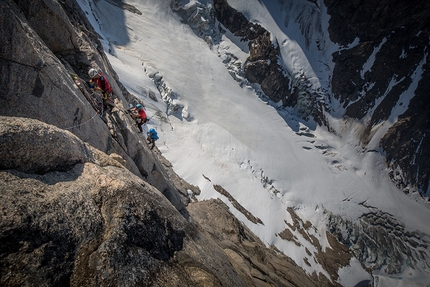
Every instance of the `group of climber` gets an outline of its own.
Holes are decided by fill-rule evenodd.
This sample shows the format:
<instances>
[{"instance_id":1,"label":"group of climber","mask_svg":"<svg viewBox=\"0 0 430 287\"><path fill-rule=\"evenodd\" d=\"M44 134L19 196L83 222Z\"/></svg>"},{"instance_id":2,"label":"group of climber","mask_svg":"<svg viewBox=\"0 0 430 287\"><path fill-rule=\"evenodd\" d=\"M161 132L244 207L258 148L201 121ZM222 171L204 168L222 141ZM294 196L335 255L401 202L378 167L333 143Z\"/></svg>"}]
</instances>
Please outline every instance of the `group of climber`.
<instances>
[{"instance_id":1,"label":"group of climber","mask_svg":"<svg viewBox=\"0 0 430 287\"><path fill-rule=\"evenodd\" d=\"M88 72L90 79L88 83L89 87L97 91L101 91L103 98L103 104L105 109L111 109L113 106L112 98L113 90L107 79L100 70L98 70L91 68ZM147 135L147 140L152 150L155 146L155 142L158 138L157 131L153 128L148 130L147 123L149 120L143 107L141 104L138 104L134 107L129 109L128 111L132 118L136 121L138 128L140 132Z\"/></svg>"},{"instance_id":2,"label":"group of climber","mask_svg":"<svg viewBox=\"0 0 430 287\"><path fill-rule=\"evenodd\" d=\"M155 145L155 141L158 139L158 135L155 129L153 128L152 128L148 130L147 123L149 120L143 107L141 104L137 104L136 106L129 109L129 112L131 116L136 122L140 132L147 135L147 140L149 145L150 143L150 148L153 149Z\"/></svg>"}]
</instances>

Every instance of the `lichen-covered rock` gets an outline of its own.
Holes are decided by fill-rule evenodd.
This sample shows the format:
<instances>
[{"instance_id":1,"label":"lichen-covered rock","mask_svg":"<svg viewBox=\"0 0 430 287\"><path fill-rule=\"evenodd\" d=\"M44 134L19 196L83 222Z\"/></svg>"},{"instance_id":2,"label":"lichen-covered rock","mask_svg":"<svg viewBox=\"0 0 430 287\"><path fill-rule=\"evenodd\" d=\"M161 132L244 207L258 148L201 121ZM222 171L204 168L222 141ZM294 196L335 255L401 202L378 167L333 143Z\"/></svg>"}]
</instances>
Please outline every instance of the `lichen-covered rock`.
<instances>
[{"instance_id":1,"label":"lichen-covered rock","mask_svg":"<svg viewBox=\"0 0 430 287\"><path fill-rule=\"evenodd\" d=\"M204 235L180 213L158 190L129 171L116 160L84 143L71 133L35 120L0 117L1 140L0 203L0 285L5 286L179 286L247 286L231 266L221 249ZM27 147L29 154L25 154Z\"/></svg>"}]
</instances>

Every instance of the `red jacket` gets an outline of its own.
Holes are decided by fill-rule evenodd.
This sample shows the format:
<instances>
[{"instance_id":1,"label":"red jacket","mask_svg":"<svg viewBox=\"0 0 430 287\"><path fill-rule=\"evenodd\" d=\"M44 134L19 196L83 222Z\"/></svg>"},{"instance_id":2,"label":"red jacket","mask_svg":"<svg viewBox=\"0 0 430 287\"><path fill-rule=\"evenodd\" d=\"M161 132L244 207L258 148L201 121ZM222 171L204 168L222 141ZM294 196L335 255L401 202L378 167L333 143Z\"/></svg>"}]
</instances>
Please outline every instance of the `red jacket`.
<instances>
[{"instance_id":1,"label":"red jacket","mask_svg":"<svg viewBox=\"0 0 430 287\"><path fill-rule=\"evenodd\" d=\"M97 83L98 87L104 92L106 92L111 93L113 89L112 88L105 76L99 72L100 76L101 77L95 78L92 79L92 80Z\"/></svg>"},{"instance_id":2,"label":"red jacket","mask_svg":"<svg viewBox=\"0 0 430 287\"><path fill-rule=\"evenodd\" d=\"M134 116L135 119L138 113L139 117L142 121L146 119L147 117L145 110L142 108L139 110L135 109L137 108L134 108L130 109L131 112Z\"/></svg>"},{"instance_id":3,"label":"red jacket","mask_svg":"<svg viewBox=\"0 0 430 287\"><path fill-rule=\"evenodd\" d=\"M147 117L145 110L142 108L139 110L138 111L139 115L142 120L145 120Z\"/></svg>"}]
</instances>

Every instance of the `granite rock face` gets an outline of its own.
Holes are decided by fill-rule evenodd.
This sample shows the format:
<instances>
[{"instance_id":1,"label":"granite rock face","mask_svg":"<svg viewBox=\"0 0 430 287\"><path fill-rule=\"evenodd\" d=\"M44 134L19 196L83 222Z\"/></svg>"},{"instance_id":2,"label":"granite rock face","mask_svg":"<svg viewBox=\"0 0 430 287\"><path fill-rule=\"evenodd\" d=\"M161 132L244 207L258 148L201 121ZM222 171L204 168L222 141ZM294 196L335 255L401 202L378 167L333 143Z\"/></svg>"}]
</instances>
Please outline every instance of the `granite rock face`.
<instances>
[{"instance_id":1,"label":"granite rock face","mask_svg":"<svg viewBox=\"0 0 430 287\"><path fill-rule=\"evenodd\" d=\"M35 119L71 132L79 138L94 147L108 154L118 154L124 161L124 165L135 174L143 178L163 192L180 211L188 200L186 187L176 187L169 181L165 170L145 143L145 137L137 132L133 122L126 112L126 107L135 100L116 80L117 76L110 66L103 51L97 50L101 45L92 27L85 25L87 20L75 1L65 1L60 4L56 1L33 1L28 6L25 1L2 1L1 6L1 17L4 22L0 35L4 44L0 49L1 76L0 105L0 115ZM115 106L112 110L101 114L96 111L72 78L71 74L80 77L82 85L88 79L87 72L91 66L101 68L107 76L114 90ZM70 34L70 41L55 38ZM47 46L52 42L58 45ZM40 23L42 17L45 24ZM84 90L87 94L93 92ZM42 40L47 37L51 40Z\"/></svg>"},{"instance_id":2,"label":"granite rock face","mask_svg":"<svg viewBox=\"0 0 430 287\"><path fill-rule=\"evenodd\" d=\"M241 277L236 273L225 255L213 241L202 235L196 226L185 219L161 192L125 168L114 155L109 156L85 143L71 133L36 120L6 117L0 117L0 136L3 142L8 138L14 139L1 145L1 150L8 152L8 161L0 161L1 201L0 241L0 281L2 286L195 286L246 286ZM49 158L45 158L46 150L50 150Z\"/></svg>"}]
</instances>

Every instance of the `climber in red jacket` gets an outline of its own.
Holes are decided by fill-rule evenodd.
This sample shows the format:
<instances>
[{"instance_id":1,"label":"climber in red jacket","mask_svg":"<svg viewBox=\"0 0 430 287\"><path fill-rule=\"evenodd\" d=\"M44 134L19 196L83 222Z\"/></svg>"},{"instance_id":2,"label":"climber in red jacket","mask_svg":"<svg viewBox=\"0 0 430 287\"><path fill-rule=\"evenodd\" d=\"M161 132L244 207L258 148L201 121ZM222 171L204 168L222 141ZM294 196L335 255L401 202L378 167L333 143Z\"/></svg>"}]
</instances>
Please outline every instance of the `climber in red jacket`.
<instances>
[{"instance_id":1,"label":"climber in red jacket","mask_svg":"<svg viewBox=\"0 0 430 287\"><path fill-rule=\"evenodd\" d=\"M103 74L101 71L97 71L96 69L92 68L88 71L88 74L91 79L89 82L90 87L94 88L95 90L99 90L102 92L103 96L103 100L105 107L112 106L113 102L112 103L112 98L113 90L110 84L107 79Z\"/></svg>"},{"instance_id":2,"label":"climber in red jacket","mask_svg":"<svg viewBox=\"0 0 430 287\"><path fill-rule=\"evenodd\" d=\"M106 78L102 73L101 71L97 71L96 69L92 68L91 68L88 73L90 78L91 78L91 81L97 84L98 88L104 93L112 93L112 88L110 84Z\"/></svg>"},{"instance_id":3,"label":"climber in red jacket","mask_svg":"<svg viewBox=\"0 0 430 287\"><path fill-rule=\"evenodd\" d=\"M146 124L148 121L146 113L141 104L137 104L135 108L130 109L131 115L134 119L136 119L137 124L140 131L140 132L144 132L143 131L142 125L143 127L143 124L146 130Z\"/></svg>"}]
</instances>

